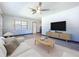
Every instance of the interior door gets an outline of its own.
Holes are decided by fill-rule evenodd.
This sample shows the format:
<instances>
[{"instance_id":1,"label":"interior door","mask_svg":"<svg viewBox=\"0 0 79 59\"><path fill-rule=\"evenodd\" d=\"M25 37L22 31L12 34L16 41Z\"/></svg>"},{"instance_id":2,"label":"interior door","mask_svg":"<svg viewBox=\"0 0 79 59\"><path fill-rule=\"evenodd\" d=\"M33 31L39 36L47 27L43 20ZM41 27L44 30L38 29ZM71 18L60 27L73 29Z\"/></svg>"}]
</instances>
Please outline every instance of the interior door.
<instances>
[{"instance_id":1,"label":"interior door","mask_svg":"<svg viewBox=\"0 0 79 59\"><path fill-rule=\"evenodd\" d=\"M33 22L32 25L32 32L34 35L37 31L37 26L36 22Z\"/></svg>"}]
</instances>

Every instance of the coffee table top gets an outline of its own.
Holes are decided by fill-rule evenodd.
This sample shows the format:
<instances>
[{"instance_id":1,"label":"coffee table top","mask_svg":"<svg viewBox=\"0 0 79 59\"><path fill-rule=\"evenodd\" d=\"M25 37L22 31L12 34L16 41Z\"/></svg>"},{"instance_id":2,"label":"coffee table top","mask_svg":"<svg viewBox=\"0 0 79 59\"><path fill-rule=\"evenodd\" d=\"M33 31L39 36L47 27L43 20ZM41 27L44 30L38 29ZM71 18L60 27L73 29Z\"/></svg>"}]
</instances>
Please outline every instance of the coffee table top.
<instances>
[{"instance_id":1,"label":"coffee table top","mask_svg":"<svg viewBox=\"0 0 79 59\"><path fill-rule=\"evenodd\" d=\"M42 44L49 46L53 45L55 43L51 40L45 39L38 39L36 40Z\"/></svg>"}]
</instances>

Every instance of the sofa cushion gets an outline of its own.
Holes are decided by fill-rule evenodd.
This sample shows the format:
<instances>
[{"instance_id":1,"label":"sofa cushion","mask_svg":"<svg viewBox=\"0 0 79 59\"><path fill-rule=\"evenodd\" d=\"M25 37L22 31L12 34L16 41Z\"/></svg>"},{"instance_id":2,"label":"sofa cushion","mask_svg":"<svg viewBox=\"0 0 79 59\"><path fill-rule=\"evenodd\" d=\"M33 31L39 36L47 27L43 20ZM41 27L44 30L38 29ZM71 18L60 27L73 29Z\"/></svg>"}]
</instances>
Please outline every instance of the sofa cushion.
<instances>
[{"instance_id":1,"label":"sofa cushion","mask_svg":"<svg viewBox=\"0 0 79 59\"><path fill-rule=\"evenodd\" d=\"M17 45L13 42L9 42L11 43L7 43L4 45L7 51L7 55L8 55L12 54L15 49L16 49L18 45Z\"/></svg>"},{"instance_id":2,"label":"sofa cushion","mask_svg":"<svg viewBox=\"0 0 79 59\"><path fill-rule=\"evenodd\" d=\"M13 38L6 38L5 43L5 47L7 51L7 55L8 55L12 54L15 49L19 46L19 44L17 40Z\"/></svg>"},{"instance_id":3,"label":"sofa cushion","mask_svg":"<svg viewBox=\"0 0 79 59\"><path fill-rule=\"evenodd\" d=\"M23 53L17 56L18 57L42 57L42 55L38 53L35 49L31 48L33 49L28 49L30 50L26 51Z\"/></svg>"},{"instance_id":4,"label":"sofa cushion","mask_svg":"<svg viewBox=\"0 0 79 59\"><path fill-rule=\"evenodd\" d=\"M22 42L17 48L10 56L10 57L14 57L19 55L25 52L26 51L27 51L32 48L25 42Z\"/></svg>"},{"instance_id":5,"label":"sofa cushion","mask_svg":"<svg viewBox=\"0 0 79 59\"><path fill-rule=\"evenodd\" d=\"M16 40L20 43L24 41L26 39L22 36L18 36L17 38L16 36Z\"/></svg>"}]
</instances>

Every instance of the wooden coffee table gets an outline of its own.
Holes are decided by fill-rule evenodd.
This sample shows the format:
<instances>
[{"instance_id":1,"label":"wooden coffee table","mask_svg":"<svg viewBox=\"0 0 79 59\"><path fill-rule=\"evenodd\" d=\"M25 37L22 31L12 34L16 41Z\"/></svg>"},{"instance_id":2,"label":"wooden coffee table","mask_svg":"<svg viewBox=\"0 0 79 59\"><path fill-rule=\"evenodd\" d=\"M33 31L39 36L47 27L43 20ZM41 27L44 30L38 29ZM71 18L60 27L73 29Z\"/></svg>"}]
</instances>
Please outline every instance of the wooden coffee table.
<instances>
[{"instance_id":1,"label":"wooden coffee table","mask_svg":"<svg viewBox=\"0 0 79 59\"><path fill-rule=\"evenodd\" d=\"M51 50L49 49L53 47L54 49L54 46L55 42L51 40L45 39L36 39L35 42L36 46L37 44L41 44L44 45L48 47L48 52Z\"/></svg>"}]
</instances>

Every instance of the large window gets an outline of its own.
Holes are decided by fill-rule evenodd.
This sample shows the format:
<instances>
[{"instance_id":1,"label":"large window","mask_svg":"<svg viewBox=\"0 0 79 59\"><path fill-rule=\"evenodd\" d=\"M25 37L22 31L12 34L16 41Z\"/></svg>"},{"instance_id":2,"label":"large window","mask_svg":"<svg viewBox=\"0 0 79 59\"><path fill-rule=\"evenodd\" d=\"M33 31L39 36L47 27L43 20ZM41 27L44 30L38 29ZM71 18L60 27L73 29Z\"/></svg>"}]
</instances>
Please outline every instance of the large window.
<instances>
[{"instance_id":1,"label":"large window","mask_svg":"<svg viewBox=\"0 0 79 59\"><path fill-rule=\"evenodd\" d=\"M22 20L21 24L22 32L26 31L24 32L26 32L28 28L28 24L27 21Z\"/></svg>"},{"instance_id":2,"label":"large window","mask_svg":"<svg viewBox=\"0 0 79 59\"><path fill-rule=\"evenodd\" d=\"M21 30L21 21L17 20L15 22L15 30L19 30L17 29Z\"/></svg>"},{"instance_id":3,"label":"large window","mask_svg":"<svg viewBox=\"0 0 79 59\"><path fill-rule=\"evenodd\" d=\"M17 32L19 34L25 34L28 29L28 22L24 20L15 20L15 32Z\"/></svg>"}]
</instances>

